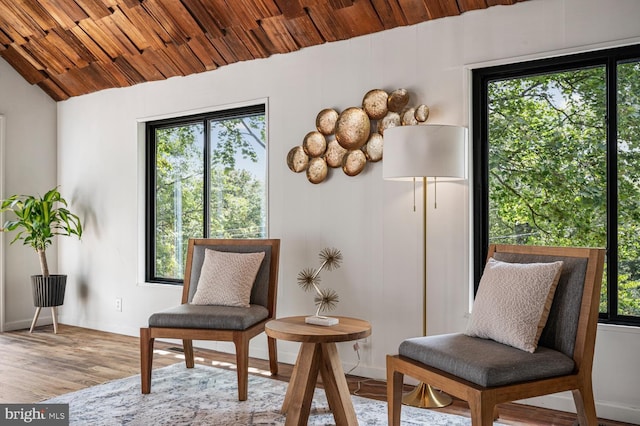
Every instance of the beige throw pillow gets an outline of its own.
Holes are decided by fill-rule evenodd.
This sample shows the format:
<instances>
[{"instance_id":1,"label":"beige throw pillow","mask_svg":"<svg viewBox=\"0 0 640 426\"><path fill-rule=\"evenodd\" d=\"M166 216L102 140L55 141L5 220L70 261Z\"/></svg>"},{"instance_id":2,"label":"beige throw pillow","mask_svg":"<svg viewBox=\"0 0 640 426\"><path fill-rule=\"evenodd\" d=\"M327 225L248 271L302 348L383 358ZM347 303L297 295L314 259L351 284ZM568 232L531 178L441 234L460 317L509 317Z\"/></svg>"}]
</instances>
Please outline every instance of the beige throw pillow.
<instances>
[{"instance_id":1,"label":"beige throw pillow","mask_svg":"<svg viewBox=\"0 0 640 426\"><path fill-rule=\"evenodd\" d=\"M536 350L539 339L547 320L563 264L562 261L547 263L511 263L498 261L492 258L488 262L482 275L470 318L465 334L493 340L532 353Z\"/></svg>"},{"instance_id":2,"label":"beige throw pillow","mask_svg":"<svg viewBox=\"0 0 640 426\"><path fill-rule=\"evenodd\" d=\"M252 287L264 256L264 252L248 253L241 253L223 252L206 249L205 256L197 288L191 303L201 305L221 305L226 306L249 307Z\"/></svg>"}]
</instances>

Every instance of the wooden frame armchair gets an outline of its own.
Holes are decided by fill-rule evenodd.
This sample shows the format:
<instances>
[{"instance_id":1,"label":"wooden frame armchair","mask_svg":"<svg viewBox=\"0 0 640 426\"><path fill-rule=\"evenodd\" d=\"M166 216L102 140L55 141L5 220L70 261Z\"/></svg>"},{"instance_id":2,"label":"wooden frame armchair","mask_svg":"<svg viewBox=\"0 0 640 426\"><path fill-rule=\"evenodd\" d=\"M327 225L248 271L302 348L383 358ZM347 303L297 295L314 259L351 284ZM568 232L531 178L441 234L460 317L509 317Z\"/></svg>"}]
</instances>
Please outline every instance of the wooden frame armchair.
<instances>
[{"instance_id":1,"label":"wooden frame armchair","mask_svg":"<svg viewBox=\"0 0 640 426\"><path fill-rule=\"evenodd\" d=\"M238 382L238 396L240 401L247 400L248 388L249 340L263 332L266 323L275 318L278 277L280 239L274 239L190 239L188 247L182 299L182 305L151 315L149 319L149 326L140 328L141 381L142 394L150 393L154 342L154 338L169 338L182 339L187 368L194 368L193 340L231 341L235 344ZM206 248L224 252L245 253L264 252L265 254L252 287L249 308L231 306L201 305L191 304L198 284ZM278 369L276 340L267 336L271 375L277 374Z\"/></svg>"},{"instance_id":2,"label":"wooden frame armchair","mask_svg":"<svg viewBox=\"0 0 640 426\"><path fill-rule=\"evenodd\" d=\"M503 262L520 263L549 262L560 260L564 262L547 322L534 354L493 341L458 333L407 339L400 346L399 355L387 356L387 379L388 425L400 425L403 379L406 374L469 403L473 426L490 426L498 416L496 404L565 391L572 391L580 426L598 426L592 387L592 371L605 249L492 245L487 256Z\"/></svg>"}]
</instances>

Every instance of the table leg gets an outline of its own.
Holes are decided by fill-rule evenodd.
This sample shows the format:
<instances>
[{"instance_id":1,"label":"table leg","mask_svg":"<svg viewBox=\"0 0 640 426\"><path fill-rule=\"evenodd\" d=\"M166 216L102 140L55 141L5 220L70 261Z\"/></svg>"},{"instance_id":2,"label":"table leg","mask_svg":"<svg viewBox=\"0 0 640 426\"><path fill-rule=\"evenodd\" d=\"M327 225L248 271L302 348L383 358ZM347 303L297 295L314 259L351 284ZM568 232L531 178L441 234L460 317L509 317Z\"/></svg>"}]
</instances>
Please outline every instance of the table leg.
<instances>
[{"instance_id":1,"label":"table leg","mask_svg":"<svg viewBox=\"0 0 640 426\"><path fill-rule=\"evenodd\" d=\"M292 398L295 393L291 384L295 382L297 378L298 367L301 362L301 360L303 353L302 348L300 348L289 382L290 385L287 388L286 392L281 411L281 413L286 415Z\"/></svg>"},{"instance_id":2,"label":"table leg","mask_svg":"<svg viewBox=\"0 0 640 426\"><path fill-rule=\"evenodd\" d=\"M309 415L314 392L321 363L322 351L319 344L311 343L302 343L296 364L285 396L285 400L283 404L283 411L286 415L286 419L285 426L307 426Z\"/></svg>"},{"instance_id":3,"label":"table leg","mask_svg":"<svg viewBox=\"0 0 640 426\"><path fill-rule=\"evenodd\" d=\"M358 422L351 398L346 379L335 343L321 343L322 357L320 371L325 389L325 393L334 417L337 426L351 426L358 425Z\"/></svg>"}]
</instances>

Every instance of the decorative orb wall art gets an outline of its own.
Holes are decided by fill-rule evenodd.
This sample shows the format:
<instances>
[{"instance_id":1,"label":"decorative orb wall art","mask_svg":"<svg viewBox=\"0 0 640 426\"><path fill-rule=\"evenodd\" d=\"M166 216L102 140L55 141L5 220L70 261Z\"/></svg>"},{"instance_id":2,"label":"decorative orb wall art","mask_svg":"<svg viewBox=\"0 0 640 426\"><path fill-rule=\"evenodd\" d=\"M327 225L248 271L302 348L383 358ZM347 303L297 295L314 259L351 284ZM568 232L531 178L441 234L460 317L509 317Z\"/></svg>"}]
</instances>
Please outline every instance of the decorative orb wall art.
<instances>
[{"instance_id":1,"label":"decorative orb wall art","mask_svg":"<svg viewBox=\"0 0 640 426\"><path fill-rule=\"evenodd\" d=\"M333 109L324 109L318 113L316 120L316 127L318 131L324 135L330 135L334 133L336 125L339 115L337 111Z\"/></svg>"},{"instance_id":2,"label":"decorative orb wall art","mask_svg":"<svg viewBox=\"0 0 640 426\"><path fill-rule=\"evenodd\" d=\"M313 131L308 133L305 137L303 141L303 149L306 154L310 157L318 157L322 156L326 152L327 144L325 137L323 134L317 131Z\"/></svg>"},{"instance_id":3,"label":"decorative orb wall art","mask_svg":"<svg viewBox=\"0 0 640 426\"><path fill-rule=\"evenodd\" d=\"M364 109L356 107L349 107L340 114L336 123L335 134L335 138L342 147L348 150L358 149L364 145L369 138L371 128L370 119Z\"/></svg>"},{"instance_id":4,"label":"decorative orb wall art","mask_svg":"<svg viewBox=\"0 0 640 426\"><path fill-rule=\"evenodd\" d=\"M365 95L363 99L363 108L369 117L373 120L378 120L384 118L388 111L388 107L387 105L389 96L387 92L383 90L379 89L369 90Z\"/></svg>"},{"instance_id":5,"label":"decorative orb wall art","mask_svg":"<svg viewBox=\"0 0 640 426\"><path fill-rule=\"evenodd\" d=\"M307 179L314 184L322 183L329 175L330 169L341 168L346 176L356 176L363 171L368 163L374 163L383 160L384 131L388 128L405 125L417 125L425 123L429 116L429 108L424 104L410 107L410 93L405 89L398 89L389 93L382 89L371 89L364 95L361 106L348 107L341 112L333 108L322 109L317 115L315 121L316 129L309 132L303 137L301 145L291 148L287 156L287 164L290 170L296 173L306 172Z\"/></svg>"}]
</instances>

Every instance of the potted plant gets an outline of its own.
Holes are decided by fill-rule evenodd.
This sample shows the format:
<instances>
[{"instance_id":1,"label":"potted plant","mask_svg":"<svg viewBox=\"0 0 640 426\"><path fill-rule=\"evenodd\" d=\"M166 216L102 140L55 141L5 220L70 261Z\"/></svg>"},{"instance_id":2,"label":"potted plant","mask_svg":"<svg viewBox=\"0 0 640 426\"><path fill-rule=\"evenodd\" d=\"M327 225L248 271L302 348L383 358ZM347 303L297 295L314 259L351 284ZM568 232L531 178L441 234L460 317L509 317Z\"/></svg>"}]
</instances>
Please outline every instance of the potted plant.
<instances>
[{"instance_id":1,"label":"potted plant","mask_svg":"<svg viewBox=\"0 0 640 426\"><path fill-rule=\"evenodd\" d=\"M6 221L0 231L18 231L11 244L21 239L24 245L29 245L35 250L39 258L41 270L41 275L31 275L34 304L37 309L31 327L32 331L42 307L51 307L54 321L54 329L57 333L57 325L54 308L63 304L67 275L53 275L49 273L46 255L46 250L51 244L55 236L60 235L70 236L75 235L80 239L82 235L82 225L79 217L68 210L66 201L55 186L42 197L27 195L13 195L2 201L0 208L0 213L11 210L17 218Z\"/></svg>"}]
</instances>

